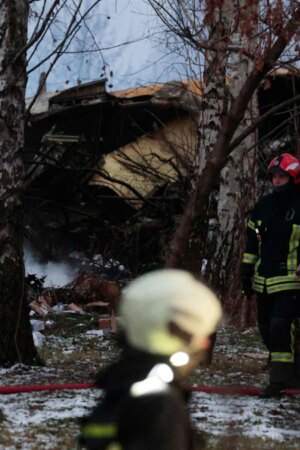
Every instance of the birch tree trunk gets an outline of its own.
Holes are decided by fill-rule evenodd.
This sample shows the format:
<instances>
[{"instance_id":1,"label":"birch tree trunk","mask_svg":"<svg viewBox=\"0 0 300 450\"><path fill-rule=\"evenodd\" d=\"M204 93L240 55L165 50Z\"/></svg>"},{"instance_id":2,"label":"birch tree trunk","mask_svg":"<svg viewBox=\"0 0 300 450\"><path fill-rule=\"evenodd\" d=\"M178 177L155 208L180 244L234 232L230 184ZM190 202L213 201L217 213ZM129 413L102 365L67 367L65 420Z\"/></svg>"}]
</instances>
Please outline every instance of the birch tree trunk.
<instances>
[{"instance_id":1,"label":"birch tree trunk","mask_svg":"<svg viewBox=\"0 0 300 450\"><path fill-rule=\"evenodd\" d=\"M255 37L257 51L253 53L254 65L239 78L241 68L237 67L237 76L232 88L228 110L221 121L221 126L212 150L206 158L204 166L198 165L191 192L172 241L166 260L166 266L183 268L199 274L205 251L207 247L207 217L211 212L207 211L211 196L212 189L216 189L216 184L219 180L221 171L225 168L224 176L234 172L226 167L229 158L233 151L245 137L245 133L240 133L239 127L242 122L244 127L247 122L244 118L261 82L287 49L290 43L296 41L299 34L300 7L298 2L293 2L293 6L286 15L281 14L276 16L274 32L270 40L270 36L267 32L261 37L258 33ZM229 229L233 229L235 221L231 222L225 218L230 208L224 203L219 203L216 209L223 218L221 218L222 225L217 221L216 226L227 229L226 223L230 224ZM244 36L249 37L248 30L255 18L251 11L247 15L249 6L258 6L257 2L245 2ZM221 287L223 279L227 284L226 278L229 273L230 268L222 263L222 274L218 274L217 265L212 268L218 283ZM218 231L219 236L216 241L216 248L222 249L222 238L224 231ZM210 254L216 256L216 250L211 249ZM224 259L229 258L234 259L229 253ZM278 27L278 18L283 22ZM222 12L225 3L221 2ZM225 195L230 198L229 191ZM244 172L248 170L245 165ZM220 201L218 196L216 202ZM254 124L258 122L254 120Z\"/></svg>"},{"instance_id":2,"label":"birch tree trunk","mask_svg":"<svg viewBox=\"0 0 300 450\"><path fill-rule=\"evenodd\" d=\"M225 0L221 9L216 9L210 23L209 39L208 40L213 50L207 50L205 53L205 68L203 78L203 87L202 102L199 120L198 135L199 139L197 153L194 164L192 179L192 190L194 189L198 178L206 162L208 156L211 152L219 135L223 119L227 115L229 96L226 73L228 60L228 44L232 26L233 16L233 0ZM208 249L213 247L208 243L210 236L208 232L212 207L214 209L212 196L202 205L198 215L194 219L193 228L195 232L189 237L189 244L188 259L184 260L184 254L180 265L196 274L203 273L207 262L213 256L209 254ZM166 260L166 266L173 266L172 257Z\"/></svg>"},{"instance_id":3,"label":"birch tree trunk","mask_svg":"<svg viewBox=\"0 0 300 450\"><path fill-rule=\"evenodd\" d=\"M32 364L37 361L37 355L33 342L27 307L24 294L23 234L22 225L22 195L23 173L24 121L26 77L26 65L25 52L14 61L14 56L25 46L27 38L28 0L0 0L0 37L1 41L0 50L0 366L8 366L18 363Z\"/></svg>"},{"instance_id":4,"label":"birch tree trunk","mask_svg":"<svg viewBox=\"0 0 300 450\"><path fill-rule=\"evenodd\" d=\"M244 158L242 150L253 143L253 136L243 142L243 148L237 148L230 156L227 163L220 176L215 181L215 186L206 203L202 205L201 219L195 221L193 225L194 231L190 239L190 249L187 264L188 268L194 272L201 273L218 291L227 292L232 280L228 275L228 268L235 267L239 260L241 227L241 213L242 202L249 185L249 170L243 167L250 158ZM236 96L244 82L249 70L247 58L236 53L230 53L229 44L232 48L234 35L234 46L238 49L241 44L239 34L232 31L236 26L235 21L235 0L224 0L221 8L215 10L210 25L209 43L212 49L206 51L205 71L203 79L204 86L203 97L199 126L199 139L198 150L194 166L192 188L193 190L208 157L212 151L219 136L223 121L227 114L232 100ZM240 126L249 122L246 116Z\"/></svg>"},{"instance_id":5,"label":"birch tree trunk","mask_svg":"<svg viewBox=\"0 0 300 450\"><path fill-rule=\"evenodd\" d=\"M245 213L253 204L255 193L255 168L256 154L255 150L256 134L252 133L231 153L227 160L226 165L221 172L218 186L210 197L210 220L206 246L202 254L206 263L205 268L206 272L205 276L222 295L224 304L237 293L240 281L239 271L243 249L243 238L245 229ZM226 71L228 82L227 90L229 107L238 95L249 73L253 68L253 64L244 53L235 52L230 54L227 62ZM242 133L258 116L258 105L256 93L254 94L237 129L236 133ZM231 37L231 45L237 49L242 48L246 49L250 52L252 43L244 37L242 37L238 26L236 31ZM223 9L227 8L224 12L228 17L228 22L234 14L234 2L224 2ZM243 7L245 2L240 2L240 7ZM215 205L214 209L211 205Z\"/></svg>"},{"instance_id":6,"label":"birch tree trunk","mask_svg":"<svg viewBox=\"0 0 300 450\"><path fill-rule=\"evenodd\" d=\"M224 169L232 152L245 136L241 133L234 139L241 123L261 82L269 71L273 68L276 62L287 48L290 42L297 37L300 31L300 4L295 3L291 13L286 17L279 33L275 32L275 37L270 41L266 35L266 41L269 45L265 47L264 52L258 51L254 56L256 64L244 77L244 82L238 93L231 99L227 114L222 121L220 131L211 151L207 157L204 167L200 169L194 180L193 186L184 211L179 222L170 245L169 253L166 257L166 266L183 268L199 274L200 259L203 254L201 244L205 228L204 217L207 217L207 207L211 192L219 178L222 169ZM261 41L257 41L259 47Z\"/></svg>"}]
</instances>

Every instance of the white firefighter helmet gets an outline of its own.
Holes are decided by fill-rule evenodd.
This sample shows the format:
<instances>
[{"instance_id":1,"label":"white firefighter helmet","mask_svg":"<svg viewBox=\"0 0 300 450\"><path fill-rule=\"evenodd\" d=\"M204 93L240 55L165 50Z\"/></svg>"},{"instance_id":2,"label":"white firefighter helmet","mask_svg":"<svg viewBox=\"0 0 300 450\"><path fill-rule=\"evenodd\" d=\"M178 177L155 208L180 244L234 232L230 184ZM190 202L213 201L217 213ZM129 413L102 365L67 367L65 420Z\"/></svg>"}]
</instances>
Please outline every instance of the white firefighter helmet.
<instances>
[{"instance_id":1,"label":"white firefighter helmet","mask_svg":"<svg viewBox=\"0 0 300 450\"><path fill-rule=\"evenodd\" d=\"M212 291L186 271L175 269L161 269L143 275L134 280L123 290L120 303L120 318L129 344L136 348L147 352L164 355L171 355L176 352L183 351L189 353L199 350L199 342L201 338L206 337L215 331L222 314L220 302ZM174 333L171 324L176 328L178 332Z\"/></svg>"}]
</instances>

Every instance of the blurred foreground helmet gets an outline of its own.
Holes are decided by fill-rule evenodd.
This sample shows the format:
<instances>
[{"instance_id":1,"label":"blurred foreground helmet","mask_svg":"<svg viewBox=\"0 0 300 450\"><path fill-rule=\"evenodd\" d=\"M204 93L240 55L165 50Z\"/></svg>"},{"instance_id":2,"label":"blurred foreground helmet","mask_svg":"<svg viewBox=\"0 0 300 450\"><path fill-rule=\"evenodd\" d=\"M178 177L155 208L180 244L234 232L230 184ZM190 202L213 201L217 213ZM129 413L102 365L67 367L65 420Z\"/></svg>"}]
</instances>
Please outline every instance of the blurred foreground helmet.
<instances>
[{"instance_id":1,"label":"blurred foreground helmet","mask_svg":"<svg viewBox=\"0 0 300 450\"><path fill-rule=\"evenodd\" d=\"M298 159L292 155L288 153L284 153L278 156L271 161L268 167L268 174L271 175L275 173L283 173L290 176L293 182L296 184L300 183L300 164Z\"/></svg>"},{"instance_id":2,"label":"blurred foreground helmet","mask_svg":"<svg viewBox=\"0 0 300 450\"><path fill-rule=\"evenodd\" d=\"M212 291L202 283L198 281L189 273L178 269L162 269L142 275L128 285L123 291L120 304L121 322L124 328L128 342L134 347L147 352L164 355L170 355L179 351L191 352L199 350L199 342L200 338L206 337L215 331L222 314L220 302Z\"/></svg>"}]
</instances>

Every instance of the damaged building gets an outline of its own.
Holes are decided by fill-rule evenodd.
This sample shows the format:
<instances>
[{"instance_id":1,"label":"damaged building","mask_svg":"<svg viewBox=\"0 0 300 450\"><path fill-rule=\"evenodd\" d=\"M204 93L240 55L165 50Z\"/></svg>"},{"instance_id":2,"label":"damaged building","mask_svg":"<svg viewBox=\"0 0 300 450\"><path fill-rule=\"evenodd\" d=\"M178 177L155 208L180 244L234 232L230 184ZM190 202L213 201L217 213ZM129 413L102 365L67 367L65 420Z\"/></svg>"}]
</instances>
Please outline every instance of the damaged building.
<instances>
[{"instance_id":1,"label":"damaged building","mask_svg":"<svg viewBox=\"0 0 300 450\"><path fill-rule=\"evenodd\" d=\"M76 254L83 254L88 258L97 261L97 270L117 270L120 263L133 274L159 265L177 219L182 210L188 187L187 176L191 171L197 144L197 126L201 102L201 82L193 80L152 85L107 93L104 79L52 94L42 91L28 113L25 138L25 237L45 260L57 260L76 259ZM259 91L259 106L261 115L277 104L300 92L299 76L287 71L278 71L271 74ZM270 142L276 140L290 145L289 140L297 138L298 129L291 111L295 106L290 104L287 108L269 117L259 130L259 140L266 145Z\"/></svg>"}]
</instances>

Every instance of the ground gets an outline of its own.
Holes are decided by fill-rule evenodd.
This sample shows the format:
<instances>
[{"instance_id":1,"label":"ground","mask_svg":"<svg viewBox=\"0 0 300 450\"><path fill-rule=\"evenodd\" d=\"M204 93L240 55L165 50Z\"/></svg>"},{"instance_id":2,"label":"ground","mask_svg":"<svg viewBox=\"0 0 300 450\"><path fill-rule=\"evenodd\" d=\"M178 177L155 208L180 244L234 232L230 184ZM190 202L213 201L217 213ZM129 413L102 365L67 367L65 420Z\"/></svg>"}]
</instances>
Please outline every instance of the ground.
<instances>
[{"instance_id":1,"label":"ground","mask_svg":"<svg viewBox=\"0 0 300 450\"><path fill-rule=\"evenodd\" d=\"M208 449L231 450L235 449L252 450L279 450L298 449L300 436L300 396L285 396L278 400L262 400L255 396L226 396L198 392L191 394L190 409L194 425L205 435ZM17 365L9 369L0 369L0 386L62 383L91 383L97 371L118 357L117 341L112 333L104 334L98 327L98 318L96 314L60 313L48 317L44 333L45 338L39 352L45 362L44 367L29 367ZM68 450L77 448L78 419L87 413L101 393L92 388L82 390L73 390L0 395L0 449L45 450ZM218 332L212 365L208 368L200 367L185 381L188 386L209 385L221 385L264 386L268 381L266 353L255 328L239 330L224 323Z\"/></svg>"}]
</instances>

